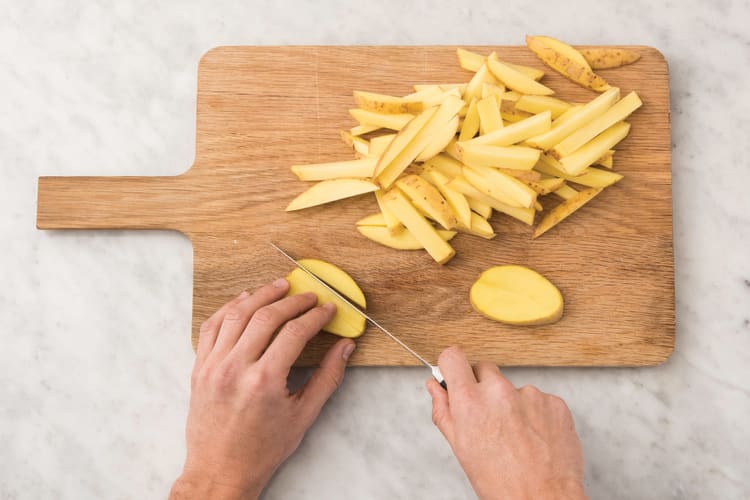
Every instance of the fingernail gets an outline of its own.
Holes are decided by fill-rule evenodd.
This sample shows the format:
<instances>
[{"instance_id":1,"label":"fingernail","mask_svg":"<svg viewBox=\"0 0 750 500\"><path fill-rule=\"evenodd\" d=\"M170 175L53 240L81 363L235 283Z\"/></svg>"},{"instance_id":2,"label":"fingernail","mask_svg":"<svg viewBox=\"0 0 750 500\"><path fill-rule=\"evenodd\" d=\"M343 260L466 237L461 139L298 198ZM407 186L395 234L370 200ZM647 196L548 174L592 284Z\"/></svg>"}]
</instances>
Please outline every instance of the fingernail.
<instances>
[{"instance_id":1,"label":"fingernail","mask_svg":"<svg viewBox=\"0 0 750 500\"><path fill-rule=\"evenodd\" d=\"M354 342L352 342L347 344L344 348L342 352L342 358L347 361L355 349L356 345Z\"/></svg>"},{"instance_id":2,"label":"fingernail","mask_svg":"<svg viewBox=\"0 0 750 500\"><path fill-rule=\"evenodd\" d=\"M336 305L332 303L326 303L321 306L321 307L327 311L332 313L336 311Z\"/></svg>"},{"instance_id":3,"label":"fingernail","mask_svg":"<svg viewBox=\"0 0 750 500\"><path fill-rule=\"evenodd\" d=\"M284 278L280 278L276 280L271 284L276 288L285 288L287 285L287 280Z\"/></svg>"}]
</instances>

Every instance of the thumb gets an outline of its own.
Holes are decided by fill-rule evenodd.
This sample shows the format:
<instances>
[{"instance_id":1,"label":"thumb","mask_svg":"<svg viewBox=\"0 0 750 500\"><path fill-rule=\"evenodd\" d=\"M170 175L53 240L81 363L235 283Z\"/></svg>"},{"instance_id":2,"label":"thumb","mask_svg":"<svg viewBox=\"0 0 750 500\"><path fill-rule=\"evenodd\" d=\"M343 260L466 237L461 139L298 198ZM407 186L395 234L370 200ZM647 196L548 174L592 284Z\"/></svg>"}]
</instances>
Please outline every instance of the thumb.
<instances>
[{"instance_id":1,"label":"thumb","mask_svg":"<svg viewBox=\"0 0 750 500\"><path fill-rule=\"evenodd\" d=\"M432 420L447 440L452 444L453 436L453 424L450 412L448 394L433 377L426 382L427 389L432 399Z\"/></svg>"},{"instance_id":2,"label":"thumb","mask_svg":"<svg viewBox=\"0 0 750 500\"><path fill-rule=\"evenodd\" d=\"M326 354L320 364L303 388L300 396L302 403L309 411L311 420L317 418L323 406L343 381L346 364L355 347L355 343L350 339L342 339L332 346Z\"/></svg>"}]
</instances>

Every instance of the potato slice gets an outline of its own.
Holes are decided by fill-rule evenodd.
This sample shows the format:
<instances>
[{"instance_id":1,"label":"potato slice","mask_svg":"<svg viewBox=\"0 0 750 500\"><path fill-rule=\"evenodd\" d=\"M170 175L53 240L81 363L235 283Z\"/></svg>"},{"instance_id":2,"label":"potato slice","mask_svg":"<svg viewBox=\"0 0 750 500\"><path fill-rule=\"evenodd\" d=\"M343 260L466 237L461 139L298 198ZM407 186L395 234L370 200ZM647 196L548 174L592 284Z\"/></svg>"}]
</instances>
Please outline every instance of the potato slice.
<instances>
[{"instance_id":1,"label":"potato slice","mask_svg":"<svg viewBox=\"0 0 750 500\"><path fill-rule=\"evenodd\" d=\"M439 154L452 139L454 139L459 127L459 117L455 116L436 133L433 138L424 150L416 157L416 161L425 161Z\"/></svg>"},{"instance_id":2,"label":"potato slice","mask_svg":"<svg viewBox=\"0 0 750 500\"><path fill-rule=\"evenodd\" d=\"M424 162L423 166L426 169L434 168L444 174L449 179L461 174L463 164L454 158L445 154L440 154Z\"/></svg>"},{"instance_id":3,"label":"potato slice","mask_svg":"<svg viewBox=\"0 0 750 500\"><path fill-rule=\"evenodd\" d=\"M606 69L615 68L633 63L640 59L640 54L631 50L616 48L593 48L591 49L581 49L580 52L592 69Z\"/></svg>"},{"instance_id":4,"label":"potato slice","mask_svg":"<svg viewBox=\"0 0 750 500\"><path fill-rule=\"evenodd\" d=\"M481 144L499 146L509 146L520 142L532 137L540 135L550 130L551 124L551 114L548 110L539 114L504 127L489 134L483 135L460 144Z\"/></svg>"},{"instance_id":5,"label":"potato slice","mask_svg":"<svg viewBox=\"0 0 750 500\"><path fill-rule=\"evenodd\" d=\"M439 190L434 186L418 175L408 175L396 181L396 186L409 198L413 205L421 210L442 226L447 230L453 229L456 225L456 219L448 203L442 196Z\"/></svg>"},{"instance_id":6,"label":"potato slice","mask_svg":"<svg viewBox=\"0 0 750 500\"><path fill-rule=\"evenodd\" d=\"M332 320L327 323L323 328L327 332L344 337L354 338L358 337L365 331L366 321L364 317L359 314L347 304L301 269L297 268L285 277L290 285L288 296L312 291L318 298L318 305L329 302L334 303L337 307L337 311ZM317 276L327 283L333 277L329 274ZM344 295L343 290L336 289Z\"/></svg>"},{"instance_id":7,"label":"potato slice","mask_svg":"<svg viewBox=\"0 0 750 500\"><path fill-rule=\"evenodd\" d=\"M555 94L553 90L539 83L533 79L505 64L499 60L497 54L494 52L488 57L486 65L494 77L505 85L504 86L522 94L535 95L548 95Z\"/></svg>"},{"instance_id":8,"label":"potato slice","mask_svg":"<svg viewBox=\"0 0 750 500\"><path fill-rule=\"evenodd\" d=\"M411 142L435 114L439 108L434 107L425 110L413 119L399 131L381 156L377 164L375 171L375 176L379 175L383 170L388 167Z\"/></svg>"},{"instance_id":9,"label":"potato slice","mask_svg":"<svg viewBox=\"0 0 750 500\"><path fill-rule=\"evenodd\" d=\"M361 219L356 222L356 226L379 226L386 227L386 223L385 218L382 212L372 214Z\"/></svg>"},{"instance_id":10,"label":"potato slice","mask_svg":"<svg viewBox=\"0 0 750 500\"><path fill-rule=\"evenodd\" d=\"M550 150L550 154L554 157L558 159L572 154L585 144L615 124L626 119L629 115L640 107L642 103L636 92L632 92L613 105L604 113L584 126L580 128Z\"/></svg>"},{"instance_id":11,"label":"potato slice","mask_svg":"<svg viewBox=\"0 0 750 500\"><path fill-rule=\"evenodd\" d=\"M626 122L618 122L599 135L594 139L577 149L575 153L560 159L560 164L565 172L571 175L580 175L585 169L591 165L608 150L617 144L627 136L630 128L630 124Z\"/></svg>"},{"instance_id":12,"label":"potato slice","mask_svg":"<svg viewBox=\"0 0 750 500\"><path fill-rule=\"evenodd\" d=\"M480 134L484 135L499 129L503 127L503 125L498 102L496 95L490 95L476 102L476 108L479 116L480 128Z\"/></svg>"},{"instance_id":13,"label":"potato slice","mask_svg":"<svg viewBox=\"0 0 750 500\"><path fill-rule=\"evenodd\" d=\"M559 73L573 81L587 88L600 92L604 91L610 88L606 81L592 70L585 58L574 48L554 38L542 36L526 36L527 46L544 62Z\"/></svg>"},{"instance_id":14,"label":"potato slice","mask_svg":"<svg viewBox=\"0 0 750 500\"><path fill-rule=\"evenodd\" d=\"M470 142L458 146L462 161L467 165L476 166L500 167L518 170L530 170L535 166L539 159L541 152L540 150L533 148L518 146L498 146L478 144L473 144Z\"/></svg>"},{"instance_id":15,"label":"potato slice","mask_svg":"<svg viewBox=\"0 0 750 500\"><path fill-rule=\"evenodd\" d=\"M506 168L498 167L494 167L499 171L505 174L516 178L525 182L530 181L536 181L541 178L541 174L533 170L522 170Z\"/></svg>"},{"instance_id":16,"label":"potato slice","mask_svg":"<svg viewBox=\"0 0 750 500\"><path fill-rule=\"evenodd\" d=\"M552 179L547 179L548 182L534 181L525 181L527 185L535 191L541 196L549 194L560 188L564 183L566 179L560 178L554 178ZM535 207L537 211L541 211L539 208Z\"/></svg>"},{"instance_id":17,"label":"potato slice","mask_svg":"<svg viewBox=\"0 0 750 500\"><path fill-rule=\"evenodd\" d=\"M370 140L369 147L368 156L378 158L382 155L393 140L397 134L385 134L380 136L374 137Z\"/></svg>"},{"instance_id":18,"label":"potato slice","mask_svg":"<svg viewBox=\"0 0 750 500\"><path fill-rule=\"evenodd\" d=\"M490 167L470 166L465 166L463 170L464 177L473 185L482 192L495 199L509 205L527 208L533 207L537 194L525 184L517 179L502 173Z\"/></svg>"},{"instance_id":19,"label":"potato slice","mask_svg":"<svg viewBox=\"0 0 750 500\"><path fill-rule=\"evenodd\" d=\"M385 128L395 130L400 130L406 126L415 116L408 113L396 114L380 113L362 109L356 108L349 110L350 115L362 125L375 126L379 128Z\"/></svg>"},{"instance_id":20,"label":"potato slice","mask_svg":"<svg viewBox=\"0 0 750 500\"><path fill-rule=\"evenodd\" d=\"M424 99L434 96L432 91L418 92L406 97L398 97L362 91L354 91L353 94L355 102L359 108L380 113L396 114L403 113L416 113L421 112L424 108Z\"/></svg>"},{"instance_id":21,"label":"potato slice","mask_svg":"<svg viewBox=\"0 0 750 500\"><path fill-rule=\"evenodd\" d=\"M351 136L358 136L362 135L378 130L383 127L378 125L364 124L360 124L350 129L349 132Z\"/></svg>"},{"instance_id":22,"label":"potato slice","mask_svg":"<svg viewBox=\"0 0 750 500\"><path fill-rule=\"evenodd\" d=\"M550 96L524 95L519 98L515 104L515 109L528 112L528 113L537 114L547 110L551 112L552 119L556 119L566 111L572 107L570 103Z\"/></svg>"},{"instance_id":23,"label":"potato slice","mask_svg":"<svg viewBox=\"0 0 750 500\"><path fill-rule=\"evenodd\" d=\"M609 150L609 151L602 156L602 157L595 161L595 164L602 166L609 169L613 169L613 161L615 150Z\"/></svg>"},{"instance_id":24,"label":"potato slice","mask_svg":"<svg viewBox=\"0 0 750 500\"><path fill-rule=\"evenodd\" d=\"M478 202L488 206L493 209L517 219L529 225L533 224L535 213L534 208L525 208L512 206L501 202L487 195L475 187L462 175L456 177L449 182L448 186L464 194L469 199L470 204ZM479 210L482 209L480 205Z\"/></svg>"},{"instance_id":25,"label":"potato slice","mask_svg":"<svg viewBox=\"0 0 750 500\"><path fill-rule=\"evenodd\" d=\"M459 60L459 65L466 70L476 72L486 60L486 57L481 55L458 47L457 52ZM505 64L533 79L539 81L544 75L544 71L532 67L514 64L506 62Z\"/></svg>"},{"instance_id":26,"label":"potato slice","mask_svg":"<svg viewBox=\"0 0 750 500\"><path fill-rule=\"evenodd\" d=\"M292 172L302 181L316 181L341 178L368 178L372 176L377 162L376 158L365 158L362 159L325 163L301 165L295 165L291 167Z\"/></svg>"},{"instance_id":27,"label":"potato slice","mask_svg":"<svg viewBox=\"0 0 750 500\"><path fill-rule=\"evenodd\" d=\"M545 132L526 139L526 145L538 148L546 151L566 138L577 130L606 112L619 98L620 93L619 88L614 87L606 91L576 111L570 114L566 113L552 123L550 128Z\"/></svg>"},{"instance_id":28,"label":"potato slice","mask_svg":"<svg viewBox=\"0 0 750 500\"><path fill-rule=\"evenodd\" d=\"M424 171L422 175L426 180L432 183L436 187L446 200L454 215L457 222L466 227L471 227L471 207L463 194L455 190L448 187L449 178L437 169L431 168Z\"/></svg>"},{"instance_id":29,"label":"potato slice","mask_svg":"<svg viewBox=\"0 0 750 500\"><path fill-rule=\"evenodd\" d=\"M587 168L578 176L571 175L565 172L559 162L548 156L542 155L539 163L534 167L537 171L579 184L590 187L601 188L607 187L621 180L623 176L619 174L598 169L591 167Z\"/></svg>"},{"instance_id":30,"label":"potato slice","mask_svg":"<svg viewBox=\"0 0 750 500\"><path fill-rule=\"evenodd\" d=\"M328 262L317 259L300 259L299 263L304 267L337 291L346 297L352 302L361 308L366 310L366 299L364 294L352 277L347 273L338 267Z\"/></svg>"},{"instance_id":31,"label":"potato slice","mask_svg":"<svg viewBox=\"0 0 750 500\"><path fill-rule=\"evenodd\" d=\"M362 194L378 190L378 186L372 182L360 179L334 179L332 180L325 180L314 185L293 199L286 208L286 211L291 211L303 209Z\"/></svg>"},{"instance_id":32,"label":"potato slice","mask_svg":"<svg viewBox=\"0 0 750 500\"><path fill-rule=\"evenodd\" d=\"M504 100L501 102L500 109L501 116L505 122L511 123L515 123L533 116L531 113L521 110L516 107L516 101Z\"/></svg>"},{"instance_id":33,"label":"potato slice","mask_svg":"<svg viewBox=\"0 0 750 500\"><path fill-rule=\"evenodd\" d=\"M564 305L561 293L552 283L540 274L526 267L514 265L493 267L483 272L470 289L470 301L474 309L489 319L513 325L542 325L556 322L562 317Z\"/></svg>"},{"instance_id":34,"label":"potato slice","mask_svg":"<svg viewBox=\"0 0 750 500\"><path fill-rule=\"evenodd\" d=\"M600 188L587 188L570 197L547 213L536 228L532 237L537 238L562 221L588 202L603 190ZM557 190L556 193L561 190Z\"/></svg>"},{"instance_id":35,"label":"potato slice","mask_svg":"<svg viewBox=\"0 0 750 500\"><path fill-rule=\"evenodd\" d=\"M400 250L419 250L424 248L422 244L406 229L393 236L385 226L363 225L358 225L357 230L364 236L369 239L387 247ZM438 235L446 241L450 241L457 233L457 231L437 230Z\"/></svg>"},{"instance_id":36,"label":"potato slice","mask_svg":"<svg viewBox=\"0 0 750 500\"><path fill-rule=\"evenodd\" d=\"M565 200L569 200L577 196L580 192L566 184L563 184L559 189L554 190L554 194L560 197Z\"/></svg>"},{"instance_id":37,"label":"potato slice","mask_svg":"<svg viewBox=\"0 0 750 500\"><path fill-rule=\"evenodd\" d=\"M498 104L501 102L505 92L505 90L503 86L499 84L484 83L482 86L481 98L484 99L492 95L496 96Z\"/></svg>"},{"instance_id":38,"label":"potato slice","mask_svg":"<svg viewBox=\"0 0 750 500\"><path fill-rule=\"evenodd\" d=\"M377 174L377 180L383 188L389 188L403 172L427 146L434 137L436 133L443 129L456 115L460 109L464 106L464 102L458 97L451 96L440 105L432 116L416 135L398 155Z\"/></svg>"},{"instance_id":39,"label":"potato slice","mask_svg":"<svg viewBox=\"0 0 750 500\"><path fill-rule=\"evenodd\" d=\"M392 189L383 197L383 201L388 209L397 217L417 240L423 245L425 249L434 260L440 264L448 262L455 254L455 250L443 239L432 225L427 221L398 189Z\"/></svg>"}]
</instances>

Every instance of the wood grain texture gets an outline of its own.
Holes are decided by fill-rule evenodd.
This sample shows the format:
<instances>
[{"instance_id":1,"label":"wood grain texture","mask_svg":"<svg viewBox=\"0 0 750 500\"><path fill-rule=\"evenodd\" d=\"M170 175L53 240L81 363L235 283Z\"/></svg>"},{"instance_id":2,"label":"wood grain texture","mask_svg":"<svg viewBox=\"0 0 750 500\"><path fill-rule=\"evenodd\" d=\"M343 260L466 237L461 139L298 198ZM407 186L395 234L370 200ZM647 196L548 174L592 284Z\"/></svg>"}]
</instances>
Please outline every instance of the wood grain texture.
<instances>
[{"instance_id":1,"label":"wood grain texture","mask_svg":"<svg viewBox=\"0 0 750 500\"><path fill-rule=\"evenodd\" d=\"M306 188L288 169L293 164L352 159L352 153L339 141L339 129L355 125L348 115L354 89L396 94L410 93L412 84L466 82L471 76L457 65L454 47L219 47L208 52L199 63L196 162L185 174L175 177L69 178L51 177L39 179L37 226L41 229L98 228L165 228L183 231L194 243L193 342L202 321L242 289L253 289L290 271L290 265L267 244L273 240L297 257L321 258L348 270L366 292L370 312L432 362L445 346L461 345L471 360L490 359L501 365L568 365L591 366L650 365L665 361L674 347L674 293L668 71L666 62L658 50L642 46L628 47L643 56L636 64L599 72L613 85L638 92L645 105L631 117L631 135L617 147L615 169L627 177L539 239L531 240L531 228L499 214L491 220L499 236L491 241L460 234L452 241L458 254L447 266L437 266L425 252L394 251L366 240L354 229L355 220L378 210L372 195L293 213L283 212L288 201ZM565 315L559 323L538 327L512 327L493 322L472 311L468 298L469 287L482 271L490 266L510 263L526 265L542 273L560 288L565 298ZM525 47L473 47L484 54L496 49L502 59L547 70L544 81L563 98L584 103L595 95L548 69ZM372 327L358 342L359 346L350 362L355 365L413 365L416 361ZM320 334L298 361L304 365L315 364L336 338Z\"/></svg>"}]
</instances>

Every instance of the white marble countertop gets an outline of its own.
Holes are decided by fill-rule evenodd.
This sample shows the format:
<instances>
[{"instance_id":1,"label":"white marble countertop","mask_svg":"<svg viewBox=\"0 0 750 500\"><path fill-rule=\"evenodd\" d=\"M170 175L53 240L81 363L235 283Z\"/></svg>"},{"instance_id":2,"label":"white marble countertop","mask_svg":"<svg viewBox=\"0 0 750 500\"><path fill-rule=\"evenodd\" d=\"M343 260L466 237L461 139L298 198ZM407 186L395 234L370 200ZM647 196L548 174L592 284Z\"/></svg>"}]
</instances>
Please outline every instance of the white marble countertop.
<instances>
[{"instance_id":1,"label":"white marble countertop","mask_svg":"<svg viewBox=\"0 0 750 500\"><path fill-rule=\"evenodd\" d=\"M223 44L521 44L527 31L552 35L579 44L643 44L658 47L666 56L671 68L677 316L677 349L666 365L644 369L507 369L515 384L533 384L565 398L574 412L586 455L586 484L592 499L750 498L750 389L750 204L748 195L750 42L745 24L750 17L748 2L674 2L658 8L651 2L576 2L575 9L557 1L537 1L522 7L493 1L453 2L282 2L95 2L42 0L38 2L5 2L0 17L0 220L0 283L0 499L163 498L181 468L192 353L187 337L190 326L192 254L188 239L169 232L42 232L35 229L36 178L40 175L163 175L179 173L193 162L196 65L205 50ZM439 499L472 498L471 491L442 437L432 425L423 369L350 369L344 384L296 454L278 474L265 494L268 499Z\"/></svg>"}]
</instances>

